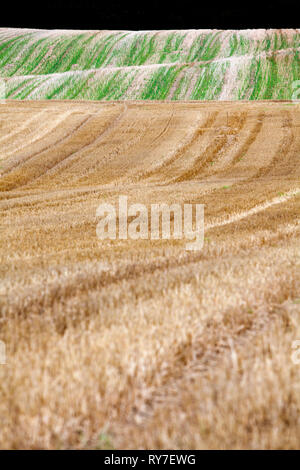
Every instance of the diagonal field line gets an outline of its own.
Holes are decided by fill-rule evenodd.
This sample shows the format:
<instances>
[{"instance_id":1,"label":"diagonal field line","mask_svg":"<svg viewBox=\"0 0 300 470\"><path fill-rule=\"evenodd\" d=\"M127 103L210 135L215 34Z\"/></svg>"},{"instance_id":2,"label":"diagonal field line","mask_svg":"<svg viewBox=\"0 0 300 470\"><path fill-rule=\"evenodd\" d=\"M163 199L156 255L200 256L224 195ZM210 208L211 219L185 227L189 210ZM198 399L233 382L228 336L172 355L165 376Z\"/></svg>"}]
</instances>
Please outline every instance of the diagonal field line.
<instances>
[{"instance_id":1,"label":"diagonal field line","mask_svg":"<svg viewBox=\"0 0 300 470\"><path fill-rule=\"evenodd\" d=\"M274 205L283 203L287 201L296 195L300 193L300 188L288 191L285 195L278 197L274 198L271 200L262 204L260 204L246 211L239 213L233 215L220 221L209 224L205 226L205 230L211 229L217 227L224 226L238 221L258 213L263 211Z\"/></svg>"}]
</instances>

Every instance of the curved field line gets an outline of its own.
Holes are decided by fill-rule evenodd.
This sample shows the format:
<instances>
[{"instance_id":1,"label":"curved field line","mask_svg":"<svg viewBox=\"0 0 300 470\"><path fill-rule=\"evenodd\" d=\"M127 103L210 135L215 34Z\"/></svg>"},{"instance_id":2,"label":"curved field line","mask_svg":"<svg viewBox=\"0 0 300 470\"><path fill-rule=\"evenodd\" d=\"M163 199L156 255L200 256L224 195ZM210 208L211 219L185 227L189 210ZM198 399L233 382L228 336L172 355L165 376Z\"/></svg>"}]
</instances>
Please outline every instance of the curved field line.
<instances>
[{"instance_id":1,"label":"curved field line","mask_svg":"<svg viewBox=\"0 0 300 470\"><path fill-rule=\"evenodd\" d=\"M193 166L171 181L174 183L178 183L187 181L196 177L201 176L201 172L209 163L209 162L214 160L214 155L217 155L227 143L227 136L223 134L217 136L213 139L212 143L208 144L204 152L201 153L193 163Z\"/></svg>"},{"instance_id":2,"label":"curved field line","mask_svg":"<svg viewBox=\"0 0 300 470\"><path fill-rule=\"evenodd\" d=\"M9 171L11 171L22 168L24 164L30 163L30 160L40 155L41 156L50 149L55 151L55 147L58 146L64 142L64 141L73 136L79 131L91 120L93 116L91 115L92 116L85 117L80 124L79 124L63 137L53 144L48 145L46 148L31 155L25 159L22 159L19 164L14 168ZM39 177L34 177L28 181L24 184L18 185L18 189L25 186L33 181Z\"/></svg>"},{"instance_id":3,"label":"curved field line","mask_svg":"<svg viewBox=\"0 0 300 470\"><path fill-rule=\"evenodd\" d=\"M15 129L4 136L0 137L0 143L4 142L9 139L16 136L17 135L22 133L26 128L26 127L37 119L46 114L47 114L47 111L42 111L24 121L21 126L19 126Z\"/></svg>"},{"instance_id":4,"label":"curved field line","mask_svg":"<svg viewBox=\"0 0 300 470\"><path fill-rule=\"evenodd\" d=\"M88 143L83 143L81 147L74 152L72 151L65 156L54 163L49 168L49 164L47 164L47 168L46 172L42 173L39 175L31 179L26 185L28 184L30 185L41 177L42 177L47 173L54 169L56 166L61 164L71 156L78 152L82 151L87 147L95 142L95 139L91 139L93 140ZM53 149L54 151L56 146L61 144L71 137L76 135L80 131L94 119L94 115L90 115L82 121L82 123L72 130L72 132L53 145L49 145L47 149L46 149L39 153L43 153L48 150L51 150L52 153ZM99 136L96 137L99 138Z\"/></svg>"},{"instance_id":5,"label":"curved field line","mask_svg":"<svg viewBox=\"0 0 300 470\"><path fill-rule=\"evenodd\" d=\"M196 160L194 160L192 167L178 177L171 180L173 183L186 181L196 175L202 176L208 179L210 175L217 174L219 170L213 171L213 168L207 167L211 163L219 162L223 155L226 155L239 139L239 134L246 124L247 116L247 112L239 114L233 116L234 121L238 121L238 124L235 126L234 133L230 133L222 132L221 135L217 135L207 147ZM233 135L233 139L229 138Z\"/></svg>"},{"instance_id":6,"label":"curved field line","mask_svg":"<svg viewBox=\"0 0 300 470\"><path fill-rule=\"evenodd\" d=\"M293 135L293 141L291 146L289 150L288 157L287 159L283 161L281 165L276 166L276 173L281 176L286 176L289 174L296 176L296 175L300 176L300 168L299 161L300 151L299 153L300 145L300 136L297 132L297 124L292 117L291 122L291 131Z\"/></svg>"},{"instance_id":7,"label":"curved field line","mask_svg":"<svg viewBox=\"0 0 300 470\"><path fill-rule=\"evenodd\" d=\"M144 172L140 175L135 178L134 181L139 181L151 177L165 169L171 165L183 155L207 130L209 130L216 119L219 112L215 112L210 116L208 117L204 123L196 127L191 136L172 153L171 156L164 160L153 168L148 170Z\"/></svg>"},{"instance_id":8,"label":"curved field line","mask_svg":"<svg viewBox=\"0 0 300 470\"><path fill-rule=\"evenodd\" d=\"M67 118L71 116L74 113L67 111L59 116L50 126L48 125L44 131L39 133L36 137L29 141L26 141L26 144L17 148L10 152L10 161L17 159L17 165L19 165L19 159L23 157L18 155L19 150L23 150L32 145L43 141L43 139L49 135L57 130ZM9 166L8 169L3 172L3 175L10 171L11 168L16 168ZM32 156L30 155L27 157L29 158Z\"/></svg>"},{"instance_id":9,"label":"curved field line","mask_svg":"<svg viewBox=\"0 0 300 470\"><path fill-rule=\"evenodd\" d=\"M54 119L50 126L49 126L48 122L49 118L44 119L40 122L38 127L36 125L34 129L29 129L25 128L23 133L27 135L26 136L24 144L20 144L21 138L16 139L14 142L6 145L6 149L3 149L8 159L14 158L19 151L23 151L26 147L30 147L33 144L41 140L49 134L49 128L51 132L51 130L56 129L57 126L56 123L61 124L68 117L68 113L65 113ZM53 127L53 122L55 124Z\"/></svg>"},{"instance_id":10,"label":"curved field line","mask_svg":"<svg viewBox=\"0 0 300 470\"><path fill-rule=\"evenodd\" d=\"M258 120L250 131L250 134L246 138L245 142L234 152L233 157L227 164L224 168L219 168L212 172L211 175L213 177L220 176L225 177L227 174L230 178L232 170L236 165L240 161L241 157L245 155L255 141L262 130L265 118L265 112L259 113ZM240 183L237 180L236 184L232 184L231 187L235 186ZM210 174L206 180L210 183ZM248 178L249 180L252 178ZM218 189L214 190L217 191Z\"/></svg>"},{"instance_id":11,"label":"curved field line","mask_svg":"<svg viewBox=\"0 0 300 470\"><path fill-rule=\"evenodd\" d=\"M208 183L209 182L213 181L215 177L220 177L227 174L230 176L229 172L230 172L235 165L235 163L239 161L242 155L246 153L251 144L255 139L260 129L259 123L251 124L251 115L250 118L247 112L246 116L241 128L239 130L234 136L233 143L229 142L229 147L221 151L222 158L218 158L217 164L211 167L205 174Z\"/></svg>"},{"instance_id":12,"label":"curved field line","mask_svg":"<svg viewBox=\"0 0 300 470\"><path fill-rule=\"evenodd\" d=\"M130 138L126 140L123 136L122 142L119 143L114 147L103 152L102 155L97 155L93 164L86 167L80 172L78 170L79 178L72 180L75 182L84 182L89 175L97 181L87 180L87 184L97 183L98 178L98 174L94 172L103 165L100 175L103 184L108 184L112 183L115 184L121 180L116 179L115 174L110 171L112 170L105 165L112 163L122 154L126 152L129 152L134 149L143 142L145 137L148 133L148 130L152 123L143 124L143 126L140 125L137 132ZM135 117L134 120L126 124L126 130L135 128ZM123 173L127 164L127 160L123 160L122 167L115 171ZM120 135L124 134L124 130L119 129ZM131 177L125 179L131 181Z\"/></svg>"},{"instance_id":13,"label":"curved field line","mask_svg":"<svg viewBox=\"0 0 300 470\"><path fill-rule=\"evenodd\" d=\"M56 134L55 133L58 127L65 125L65 121L70 117L76 117L76 114L66 112L61 119L56 120L56 125L51 127L47 126L45 131L39 133L37 137L31 140L26 141L25 145L13 150L10 154L11 157L14 156L13 158L23 158L18 155L18 151L22 150L22 152L29 147L29 150L32 144L36 144L40 142L43 143L45 137L49 137L52 133ZM69 136L72 136L74 126L66 135L60 138L52 144L41 148L40 150L36 151L25 157L23 161L25 162L33 157L40 154L49 149L52 145L54 146L61 141L62 141ZM84 117L80 124L76 125L75 128L76 129L82 125L86 119Z\"/></svg>"},{"instance_id":14,"label":"curved field line","mask_svg":"<svg viewBox=\"0 0 300 470\"><path fill-rule=\"evenodd\" d=\"M58 295L62 298L66 299L80 294L80 291L89 291L96 290L107 287L114 283L120 282L124 280L132 280L162 270L181 267L201 261L204 255L200 252L195 254L186 254L181 258L175 257L174 260L165 257L160 261L148 262L147 264L141 263L127 264L113 271L106 271L99 273L97 269L91 269L85 277L83 282L81 274L72 273L69 279L64 284L60 284L57 280L48 283L47 297L44 304L48 306L55 300ZM300 194L300 188L287 192L284 196L274 198L270 201L258 205L249 210L235 214L225 219L218 220L205 226L205 231L235 223L264 211L277 204L282 204L287 202L296 195ZM26 291L23 298L26 299L26 311L30 312L38 299L40 298L40 291L37 287L36 295L32 295L32 289L29 301ZM282 231L288 234L293 234L295 229L299 229L299 223L287 227ZM25 310L24 305L15 304L15 311L24 314ZM44 311L45 306L39 303L40 314ZM18 303L22 299L18 298Z\"/></svg>"},{"instance_id":15,"label":"curved field line","mask_svg":"<svg viewBox=\"0 0 300 470\"><path fill-rule=\"evenodd\" d=\"M67 119L71 114L72 116L72 112L66 112L56 120L55 124L56 125L48 126L47 130L41 135L40 133L37 138L26 144L27 147L37 142L42 141L44 137L50 134L61 125L63 121ZM28 157L24 159L24 158L19 161L14 165L5 170L2 174L2 176L4 176L10 173L20 166L21 165L37 155L52 147L53 144L51 144L44 149L28 156ZM25 147L19 147L19 149L13 151L16 152L20 149L22 149ZM73 130L67 135L71 135L74 129ZM63 141L64 138L59 139ZM86 118L84 118L85 122ZM56 145L55 141L54 145Z\"/></svg>"},{"instance_id":16,"label":"curved field line","mask_svg":"<svg viewBox=\"0 0 300 470\"><path fill-rule=\"evenodd\" d=\"M172 106L169 119L168 120L165 126L161 132L155 137L151 143L150 148L156 143L161 140L164 135L165 135L169 128L171 123L174 116L174 106Z\"/></svg>"},{"instance_id":17,"label":"curved field line","mask_svg":"<svg viewBox=\"0 0 300 470\"><path fill-rule=\"evenodd\" d=\"M274 205L281 204L288 201L296 195L300 195L300 188L288 191L285 195L276 197L271 200L264 203L256 206L246 211L235 214L228 217L212 223L205 225L205 229L208 230L237 222L243 219L259 213L266 210Z\"/></svg>"},{"instance_id":18,"label":"curved field line","mask_svg":"<svg viewBox=\"0 0 300 470\"><path fill-rule=\"evenodd\" d=\"M99 141L100 143L104 136L118 125L119 121L124 117L127 111L127 106L124 102L124 107L122 112L108 124L101 134L96 137L93 141L86 145L85 145L79 150L69 155L61 161L59 162L53 167L48 170L42 175L38 177L35 181L46 176L50 176L53 174L58 174L57 170L60 172L66 169L70 164L74 163L73 159L74 160L80 158L80 154L84 151L95 146Z\"/></svg>"},{"instance_id":19,"label":"curved field line","mask_svg":"<svg viewBox=\"0 0 300 470\"><path fill-rule=\"evenodd\" d=\"M244 143L239 149L237 153L235 154L233 159L231 161L231 166L233 166L238 162L242 155L244 155L248 150L252 144L256 139L262 128L264 119L265 119L265 113L263 112L258 115L258 120L254 128L251 132L249 136Z\"/></svg>"},{"instance_id":20,"label":"curved field line","mask_svg":"<svg viewBox=\"0 0 300 470\"><path fill-rule=\"evenodd\" d=\"M272 159L267 166L261 168L253 177L254 179L263 177L271 173L283 157L283 155L288 155L291 147L295 139L292 127L292 121L290 113L286 113L286 117L284 123L286 124L283 126L286 130L285 135L282 140L277 151Z\"/></svg>"}]
</instances>

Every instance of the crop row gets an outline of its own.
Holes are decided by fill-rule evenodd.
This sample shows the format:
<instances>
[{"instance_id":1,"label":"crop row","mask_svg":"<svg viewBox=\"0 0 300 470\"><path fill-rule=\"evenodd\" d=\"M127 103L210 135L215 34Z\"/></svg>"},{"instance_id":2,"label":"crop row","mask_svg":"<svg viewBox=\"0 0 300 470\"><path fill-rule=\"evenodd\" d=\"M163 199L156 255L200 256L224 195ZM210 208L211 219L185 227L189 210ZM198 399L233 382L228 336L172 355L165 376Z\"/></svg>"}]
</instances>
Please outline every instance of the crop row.
<instances>
[{"instance_id":1,"label":"crop row","mask_svg":"<svg viewBox=\"0 0 300 470\"><path fill-rule=\"evenodd\" d=\"M97 100L140 99L193 99L197 100L214 99L290 99L293 92L292 85L300 76L300 33L296 30L272 30L222 31L212 30L116 32L32 31L0 29L0 74L7 82L6 93L8 98L25 99L93 99Z\"/></svg>"}]
</instances>

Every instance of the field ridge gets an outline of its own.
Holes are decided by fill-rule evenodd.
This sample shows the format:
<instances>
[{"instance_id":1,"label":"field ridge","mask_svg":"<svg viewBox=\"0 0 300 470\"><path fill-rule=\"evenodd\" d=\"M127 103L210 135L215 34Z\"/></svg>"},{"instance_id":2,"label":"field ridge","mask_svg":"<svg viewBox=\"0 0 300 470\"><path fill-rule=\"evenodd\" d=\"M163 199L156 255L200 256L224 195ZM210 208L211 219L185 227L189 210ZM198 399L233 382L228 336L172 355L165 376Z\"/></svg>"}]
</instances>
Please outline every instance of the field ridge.
<instances>
[{"instance_id":1,"label":"field ridge","mask_svg":"<svg viewBox=\"0 0 300 470\"><path fill-rule=\"evenodd\" d=\"M0 28L0 75L6 81L6 98L19 99L147 100L225 100L292 99L294 91L293 84L300 76L300 29L218 30L128 31L25 30L21 29Z\"/></svg>"}]
</instances>

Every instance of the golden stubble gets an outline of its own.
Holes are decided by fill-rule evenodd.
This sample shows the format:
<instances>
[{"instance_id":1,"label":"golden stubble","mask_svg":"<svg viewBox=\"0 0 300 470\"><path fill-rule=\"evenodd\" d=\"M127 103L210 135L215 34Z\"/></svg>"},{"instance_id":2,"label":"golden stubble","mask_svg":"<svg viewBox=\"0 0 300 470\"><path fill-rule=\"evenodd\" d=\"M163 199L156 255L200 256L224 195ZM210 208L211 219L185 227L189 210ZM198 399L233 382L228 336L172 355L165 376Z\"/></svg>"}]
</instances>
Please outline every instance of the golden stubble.
<instances>
[{"instance_id":1,"label":"golden stubble","mask_svg":"<svg viewBox=\"0 0 300 470\"><path fill-rule=\"evenodd\" d=\"M0 172L0 310L0 339L7 345L7 365L0 365L0 448L297 448L299 444L299 368L291 359L293 341L300 338L299 320L300 306L299 216L300 200L300 114L298 105L272 102L242 103L167 103L7 102L0 110L1 165ZM96 234L96 209L101 202L117 203L119 194L128 195L129 203L205 203L205 242L202 252L186 252L185 241L116 240L98 241Z\"/></svg>"}]
</instances>

